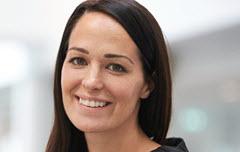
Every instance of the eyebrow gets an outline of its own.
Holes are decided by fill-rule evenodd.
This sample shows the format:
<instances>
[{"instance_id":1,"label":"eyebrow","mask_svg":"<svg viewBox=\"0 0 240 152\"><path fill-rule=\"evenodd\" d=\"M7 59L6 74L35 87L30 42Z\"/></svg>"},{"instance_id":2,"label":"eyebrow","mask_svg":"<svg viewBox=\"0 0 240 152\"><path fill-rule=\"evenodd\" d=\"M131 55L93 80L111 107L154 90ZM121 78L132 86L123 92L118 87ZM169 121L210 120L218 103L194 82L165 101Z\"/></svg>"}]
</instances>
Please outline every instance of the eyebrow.
<instances>
[{"instance_id":1,"label":"eyebrow","mask_svg":"<svg viewBox=\"0 0 240 152\"><path fill-rule=\"evenodd\" d=\"M104 57L107 58L123 58L127 59L130 63L134 64L134 62L128 57L123 55L115 54L107 53L109 54L104 54ZM87 49L76 47L72 47L68 49L68 51L71 50L75 50L81 52L85 54L89 54L89 51L85 50Z\"/></svg>"},{"instance_id":2,"label":"eyebrow","mask_svg":"<svg viewBox=\"0 0 240 152\"><path fill-rule=\"evenodd\" d=\"M66 51L75 50L86 54L90 54L89 53L86 49L77 47L72 47L70 48Z\"/></svg>"},{"instance_id":3,"label":"eyebrow","mask_svg":"<svg viewBox=\"0 0 240 152\"><path fill-rule=\"evenodd\" d=\"M127 56L115 54L105 54L104 57L109 58L123 58L127 59L130 63L134 64L134 62L129 58Z\"/></svg>"}]
</instances>

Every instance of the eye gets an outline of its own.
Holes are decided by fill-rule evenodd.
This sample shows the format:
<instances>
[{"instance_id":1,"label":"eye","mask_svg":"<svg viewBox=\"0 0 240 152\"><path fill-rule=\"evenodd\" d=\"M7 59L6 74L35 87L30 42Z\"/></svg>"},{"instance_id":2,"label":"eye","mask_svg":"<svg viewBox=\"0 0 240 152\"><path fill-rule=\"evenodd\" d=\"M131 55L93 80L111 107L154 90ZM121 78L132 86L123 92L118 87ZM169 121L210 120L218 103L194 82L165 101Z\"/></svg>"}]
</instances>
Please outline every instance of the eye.
<instances>
[{"instance_id":1,"label":"eye","mask_svg":"<svg viewBox=\"0 0 240 152\"><path fill-rule=\"evenodd\" d=\"M125 72L126 74L127 71L124 67L118 64L110 64L106 67L110 70L116 72L120 72L121 73Z\"/></svg>"},{"instance_id":2,"label":"eye","mask_svg":"<svg viewBox=\"0 0 240 152\"><path fill-rule=\"evenodd\" d=\"M73 57L75 58L71 58L69 61L71 64L76 65L87 65L87 61L83 58L79 57Z\"/></svg>"}]
</instances>

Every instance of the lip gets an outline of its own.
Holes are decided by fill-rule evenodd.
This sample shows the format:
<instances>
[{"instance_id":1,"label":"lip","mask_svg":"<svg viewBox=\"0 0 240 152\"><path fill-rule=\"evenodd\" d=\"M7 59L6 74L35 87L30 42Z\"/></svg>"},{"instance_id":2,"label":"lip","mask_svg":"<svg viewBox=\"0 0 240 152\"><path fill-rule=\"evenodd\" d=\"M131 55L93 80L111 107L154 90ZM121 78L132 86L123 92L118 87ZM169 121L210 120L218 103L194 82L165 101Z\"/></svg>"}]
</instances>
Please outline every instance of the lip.
<instances>
[{"instance_id":1,"label":"lip","mask_svg":"<svg viewBox=\"0 0 240 152\"><path fill-rule=\"evenodd\" d=\"M84 97L82 96L74 95L75 101L77 106L75 107L78 107L81 112L86 113L90 115L94 116L98 115L99 116L103 114L107 111L109 110L109 107L111 109L112 102L109 102L105 100L93 97L88 97L84 96ZM91 100L103 102L107 102L106 106L100 107L91 107L80 104L79 103L79 98L81 98L87 100Z\"/></svg>"},{"instance_id":2,"label":"lip","mask_svg":"<svg viewBox=\"0 0 240 152\"><path fill-rule=\"evenodd\" d=\"M80 98L86 100L96 101L103 102L107 102L108 104L113 103L108 100L102 99L103 98L91 97L83 95L76 95L75 93L74 97L78 99Z\"/></svg>"}]
</instances>

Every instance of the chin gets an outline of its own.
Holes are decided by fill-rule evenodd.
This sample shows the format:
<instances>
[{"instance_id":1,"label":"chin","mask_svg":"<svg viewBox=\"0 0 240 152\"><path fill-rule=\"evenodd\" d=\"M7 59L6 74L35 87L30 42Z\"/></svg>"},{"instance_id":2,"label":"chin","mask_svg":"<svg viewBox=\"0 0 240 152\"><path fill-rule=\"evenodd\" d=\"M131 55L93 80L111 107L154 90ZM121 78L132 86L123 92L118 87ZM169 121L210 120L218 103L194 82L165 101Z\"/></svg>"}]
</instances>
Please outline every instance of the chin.
<instances>
[{"instance_id":1,"label":"chin","mask_svg":"<svg viewBox=\"0 0 240 152\"><path fill-rule=\"evenodd\" d=\"M79 124L74 124L75 127L79 130L85 133L98 133L108 131L106 130L111 130L112 127L108 126L105 125L107 124L101 124L103 123L99 124L87 123L82 124L78 123Z\"/></svg>"}]
</instances>

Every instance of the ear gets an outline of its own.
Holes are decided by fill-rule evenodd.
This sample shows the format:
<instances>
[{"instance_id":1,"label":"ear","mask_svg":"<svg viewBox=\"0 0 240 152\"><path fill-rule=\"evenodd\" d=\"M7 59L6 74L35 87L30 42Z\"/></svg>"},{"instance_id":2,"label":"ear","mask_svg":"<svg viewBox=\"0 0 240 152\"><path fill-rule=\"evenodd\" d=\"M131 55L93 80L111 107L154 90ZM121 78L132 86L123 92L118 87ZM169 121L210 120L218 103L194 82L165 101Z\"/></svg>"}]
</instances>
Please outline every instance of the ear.
<instances>
[{"instance_id":1,"label":"ear","mask_svg":"<svg viewBox=\"0 0 240 152\"><path fill-rule=\"evenodd\" d=\"M148 97L153 89L154 89L154 84L152 80L148 80L150 81L146 82L141 91L140 99L141 97L141 99L145 99L148 98Z\"/></svg>"}]
</instances>

